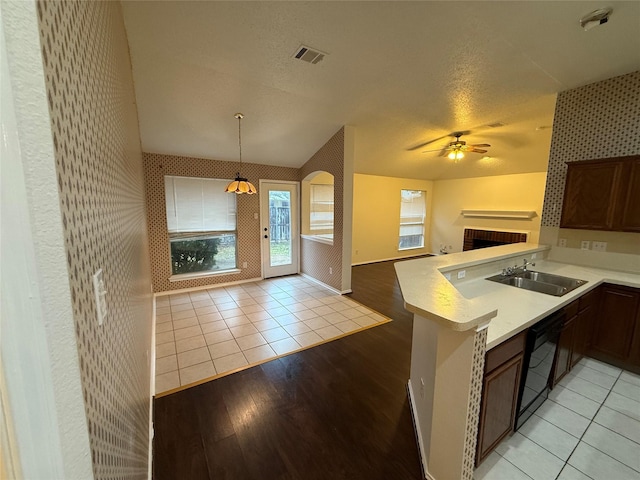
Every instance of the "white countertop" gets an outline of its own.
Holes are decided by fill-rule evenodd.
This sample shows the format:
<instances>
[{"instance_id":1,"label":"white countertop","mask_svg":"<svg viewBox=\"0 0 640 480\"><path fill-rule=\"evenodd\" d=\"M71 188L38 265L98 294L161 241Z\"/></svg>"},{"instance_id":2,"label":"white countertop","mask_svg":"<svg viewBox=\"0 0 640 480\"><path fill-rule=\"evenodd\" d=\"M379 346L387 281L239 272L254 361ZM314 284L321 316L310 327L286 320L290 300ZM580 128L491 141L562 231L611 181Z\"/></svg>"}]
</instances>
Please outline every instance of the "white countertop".
<instances>
[{"instance_id":1,"label":"white countertop","mask_svg":"<svg viewBox=\"0 0 640 480\"><path fill-rule=\"evenodd\" d=\"M604 282L636 287L640 287L640 275L636 274L535 259L536 266L528 269L586 280L586 284L560 297L530 291L485 280L488 276L499 273L505 265L522 264L521 259L535 254L539 257L544 256L549 247L520 243L491 248L398 262L395 266L406 309L421 316L438 322L454 330L463 331L489 323L487 349L495 346L579 297ZM457 280L457 271L468 268L471 274L462 280ZM446 272L452 272L453 284L444 277Z\"/></svg>"}]
</instances>

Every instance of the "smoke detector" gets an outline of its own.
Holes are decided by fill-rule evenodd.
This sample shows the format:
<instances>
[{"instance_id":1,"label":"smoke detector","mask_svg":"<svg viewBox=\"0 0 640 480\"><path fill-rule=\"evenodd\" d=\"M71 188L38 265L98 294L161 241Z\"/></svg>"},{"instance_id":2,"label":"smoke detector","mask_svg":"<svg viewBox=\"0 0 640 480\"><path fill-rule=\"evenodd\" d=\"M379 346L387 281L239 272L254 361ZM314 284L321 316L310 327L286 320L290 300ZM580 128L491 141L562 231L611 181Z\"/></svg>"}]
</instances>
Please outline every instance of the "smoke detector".
<instances>
[{"instance_id":1,"label":"smoke detector","mask_svg":"<svg viewBox=\"0 0 640 480\"><path fill-rule=\"evenodd\" d=\"M316 64L323 60L327 54L323 53L316 49L301 45L292 57L312 64Z\"/></svg>"},{"instance_id":2,"label":"smoke detector","mask_svg":"<svg viewBox=\"0 0 640 480\"><path fill-rule=\"evenodd\" d=\"M596 26L601 25L608 22L609 17L612 12L612 8L603 8L594 11L584 16L580 20L580 24L582 28L586 31L590 30Z\"/></svg>"}]
</instances>

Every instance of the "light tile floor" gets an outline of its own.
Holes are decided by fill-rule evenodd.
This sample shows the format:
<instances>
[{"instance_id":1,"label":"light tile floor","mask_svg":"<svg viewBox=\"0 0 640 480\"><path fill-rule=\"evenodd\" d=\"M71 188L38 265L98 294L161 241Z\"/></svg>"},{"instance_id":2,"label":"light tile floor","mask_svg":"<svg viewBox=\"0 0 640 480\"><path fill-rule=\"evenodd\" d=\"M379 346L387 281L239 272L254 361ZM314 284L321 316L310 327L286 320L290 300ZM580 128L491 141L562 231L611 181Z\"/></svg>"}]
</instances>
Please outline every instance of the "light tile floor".
<instances>
[{"instance_id":1,"label":"light tile floor","mask_svg":"<svg viewBox=\"0 0 640 480\"><path fill-rule=\"evenodd\" d=\"M559 480L640 480L640 376L592 359L585 358L551 391L550 396L529 420L512 436L504 440L490 456L479 466L474 475L475 480L516 480L520 479Z\"/></svg>"},{"instance_id":2,"label":"light tile floor","mask_svg":"<svg viewBox=\"0 0 640 480\"><path fill-rule=\"evenodd\" d=\"M290 276L249 283L156 297L156 395L226 374L351 333L389 321L389 319L348 298L333 292L299 276Z\"/></svg>"}]
</instances>

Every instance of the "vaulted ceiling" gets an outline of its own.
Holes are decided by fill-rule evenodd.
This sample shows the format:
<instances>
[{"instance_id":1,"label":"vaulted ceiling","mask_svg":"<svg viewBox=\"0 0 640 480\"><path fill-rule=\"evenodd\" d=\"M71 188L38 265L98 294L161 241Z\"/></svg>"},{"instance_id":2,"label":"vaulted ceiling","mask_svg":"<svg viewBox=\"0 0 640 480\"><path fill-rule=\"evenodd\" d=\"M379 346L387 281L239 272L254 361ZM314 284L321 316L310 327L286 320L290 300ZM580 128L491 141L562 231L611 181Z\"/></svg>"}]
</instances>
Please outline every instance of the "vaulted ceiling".
<instances>
[{"instance_id":1,"label":"vaulted ceiling","mask_svg":"<svg viewBox=\"0 0 640 480\"><path fill-rule=\"evenodd\" d=\"M427 179L459 178L546 171L556 93L640 69L640 1L591 2L587 1L500 1L252 2L122 1L131 55L143 151L234 161L238 159L237 112L244 112L242 145L244 162L300 167L344 124L355 127L355 171L359 173ZM469 154L457 164L426 150L439 149L454 139L444 136L457 130L471 130L463 141L492 144L487 155ZM608 23L586 31L579 26L581 16L604 6L614 7ZM293 58L301 44L327 53L322 62L312 64ZM427 146L414 148L437 138Z\"/></svg>"}]
</instances>

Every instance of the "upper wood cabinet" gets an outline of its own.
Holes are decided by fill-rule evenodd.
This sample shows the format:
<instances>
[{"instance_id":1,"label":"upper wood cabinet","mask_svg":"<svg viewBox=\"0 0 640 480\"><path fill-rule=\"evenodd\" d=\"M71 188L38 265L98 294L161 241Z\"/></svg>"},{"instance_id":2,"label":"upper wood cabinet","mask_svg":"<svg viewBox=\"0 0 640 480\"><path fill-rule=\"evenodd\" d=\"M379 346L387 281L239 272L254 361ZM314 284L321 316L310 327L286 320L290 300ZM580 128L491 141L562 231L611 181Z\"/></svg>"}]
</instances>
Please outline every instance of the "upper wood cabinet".
<instances>
[{"instance_id":1,"label":"upper wood cabinet","mask_svg":"<svg viewBox=\"0 0 640 480\"><path fill-rule=\"evenodd\" d=\"M560 227L565 228L640 232L640 156L633 156L598 160L592 160L567 163L568 167Z\"/></svg>"},{"instance_id":2,"label":"upper wood cabinet","mask_svg":"<svg viewBox=\"0 0 640 480\"><path fill-rule=\"evenodd\" d=\"M622 215L621 222L622 230L629 231L640 232L640 155L633 160L629 161L625 171L623 171L623 175L627 172L628 184L622 207Z\"/></svg>"}]
</instances>

